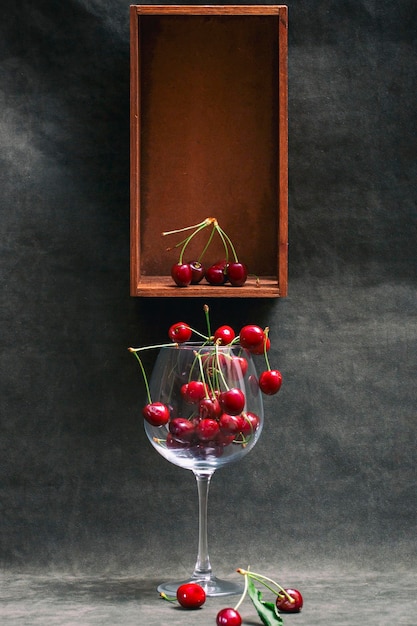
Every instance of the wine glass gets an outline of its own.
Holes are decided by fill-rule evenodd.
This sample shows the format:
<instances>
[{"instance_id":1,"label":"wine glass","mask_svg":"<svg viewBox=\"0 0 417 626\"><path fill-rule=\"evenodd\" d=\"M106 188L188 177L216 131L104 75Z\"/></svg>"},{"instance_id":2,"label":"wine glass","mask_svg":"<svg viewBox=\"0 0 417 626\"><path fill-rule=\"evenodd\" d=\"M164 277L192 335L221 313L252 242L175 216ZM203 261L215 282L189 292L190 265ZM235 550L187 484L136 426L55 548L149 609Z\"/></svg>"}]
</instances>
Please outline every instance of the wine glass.
<instances>
[{"instance_id":1,"label":"wine glass","mask_svg":"<svg viewBox=\"0 0 417 626\"><path fill-rule=\"evenodd\" d=\"M207 510L210 481L215 470L244 457L253 447L260 436L263 424L263 405L254 363L251 354L239 345L222 346L198 343L185 343L161 348L154 366L149 385L152 401L162 403L169 408L169 420L165 425L153 426L145 420L145 431L154 448L171 463L190 470L194 473L197 484L199 507L198 555L194 570L189 579L159 584L158 591L174 597L178 587L187 582L195 582L203 587L207 596L223 596L242 592L242 584L220 579L213 574L208 551L207 528Z\"/></svg>"}]
</instances>

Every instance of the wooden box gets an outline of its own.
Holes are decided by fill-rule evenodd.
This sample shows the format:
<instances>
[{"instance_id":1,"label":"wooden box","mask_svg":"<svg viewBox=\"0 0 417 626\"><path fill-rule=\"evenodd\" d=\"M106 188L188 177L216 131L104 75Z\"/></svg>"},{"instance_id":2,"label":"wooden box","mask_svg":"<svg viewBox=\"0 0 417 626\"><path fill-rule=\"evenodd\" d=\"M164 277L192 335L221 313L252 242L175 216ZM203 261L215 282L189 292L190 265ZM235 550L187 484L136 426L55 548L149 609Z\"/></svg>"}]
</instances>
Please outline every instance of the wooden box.
<instances>
[{"instance_id":1,"label":"wooden box","mask_svg":"<svg viewBox=\"0 0 417 626\"><path fill-rule=\"evenodd\" d=\"M136 5L130 7L131 70L131 296L177 297L278 297L287 295L288 213L287 61L287 6L275 5L216 6ZM162 232L197 224L209 217L215 217L233 242L240 261L248 265L250 276L243 287L209 285L206 281L183 288L176 286L170 275L171 266L178 261L180 248L168 249L181 241L188 232L163 237ZM198 257L205 245L210 229L206 228L196 236L187 248L184 258L185 263ZM225 256L221 239L215 236L204 257L203 264L209 265Z\"/></svg>"}]
</instances>

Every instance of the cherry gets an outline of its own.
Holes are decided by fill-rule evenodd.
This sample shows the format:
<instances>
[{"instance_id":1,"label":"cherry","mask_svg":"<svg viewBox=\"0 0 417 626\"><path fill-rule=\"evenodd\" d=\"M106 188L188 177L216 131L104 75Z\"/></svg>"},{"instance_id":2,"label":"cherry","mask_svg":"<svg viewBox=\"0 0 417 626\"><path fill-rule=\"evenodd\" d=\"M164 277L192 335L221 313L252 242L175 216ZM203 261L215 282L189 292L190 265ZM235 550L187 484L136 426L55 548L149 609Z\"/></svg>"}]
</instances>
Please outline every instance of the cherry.
<instances>
[{"instance_id":1,"label":"cherry","mask_svg":"<svg viewBox=\"0 0 417 626\"><path fill-rule=\"evenodd\" d=\"M270 349L270 340L271 339L268 338L256 346L251 349L251 353L257 355L263 355L266 349L267 353Z\"/></svg>"},{"instance_id":2,"label":"cherry","mask_svg":"<svg viewBox=\"0 0 417 626\"><path fill-rule=\"evenodd\" d=\"M219 345L227 345L231 343L235 337L235 332L231 327L227 325L223 325L216 330L214 334L214 341L219 343Z\"/></svg>"},{"instance_id":3,"label":"cherry","mask_svg":"<svg viewBox=\"0 0 417 626\"><path fill-rule=\"evenodd\" d=\"M244 285L247 279L248 273L248 269L246 265L242 263L238 262L232 262L227 265L227 276L232 286L239 287Z\"/></svg>"},{"instance_id":4,"label":"cherry","mask_svg":"<svg viewBox=\"0 0 417 626\"><path fill-rule=\"evenodd\" d=\"M166 424L169 420L170 416L170 412L168 406L160 402L150 402L143 408L142 412L145 420L153 426L157 427Z\"/></svg>"},{"instance_id":5,"label":"cherry","mask_svg":"<svg viewBox=\"0 0 417 626\"><path fill-rule=\"evenodd\" d=\"M259 378L258 384L262 392L267 395L273 395L277 393L281 387L282 383L282 376L279 370L267 370L262 372Z\"/></svg>"},{"instance_id":6,"label":"cherry","mask_svg":"<svg viewBox=\"0 0 417 626\"><path fill-rule=\"evenodd\" d=\"M212 441L218 435L219 431L219 425L217 421L213 419L209 418L205 418L198 422L195 430L196 434L200 441Z\"/></svg>"},{"instance_id":7,"label":"cherry","mask_svg":"<svg viewBox=\"0 0 417 626\"><path fill-rule=\"evenodd\" d=\"M215 397L210 398L202 398L199 403L199 415L202 419L209 417L213 419L220 417L222 410L219 400Z\"/></svg>"},{"instance_id":8,"label":"cherry","mask_svg":"<svg viewBox=\"0 0 417 626\"><path fill-rule=\"evenodd\" d=\"M303 598L301 594L298 590L289 588L284 590L295 602L291 602L285 594L280 592L276 599L276 605L279 610L283 612L291 613L295 613L300 611L303 605Z\"/></svg>"},{"instance_id":9,"label":"cherry","mask_svg":"<svg viewBox=\"0 0 417 626\"><path fill-rule=\"evenodd\" d=\"M191 280L191 284L198 284L203 278L205 274L205 269L203 265L198 261L192 261L188 263L192 273Z\"/></svg>"},{"instance_id":10,"label":"cherry","mask_svg":"<svg viewBox=\"0 0 417 626\"><path fill-rule=\"evenodd\" d=\"M260 422L259 418L256 414L249 412L242 414L241 419L241 426L240 430L245 437L252 435L256 431L258 427Z\"/></svg>"},{"instance_id":11,"label":"cherry","mask_svg":"<svg viewBox=\"0 0 417 626\"><path fill-rule=\"evenodd\" d=\"M245 395L240 389L236 388L231 388L228 390L220 393L219 400L224 412L230 415L238 415L242 412L245 405Z\"/></svg>"},{"instance_id":12,"label":"cherry","mask_svg":"<svg viewBox=\"0 0 417 626\"><path fill-rule=\"evenodd\" d=\"M206 393L206 385L201 381L191 381L185 384L181 388L181 394L187 403L194 404L198 403L205 397Z\"/></svg>"},{"instance_id":13,"label":"cherry","mask_svg":"<svg viewBox=\"0 0 417 626\"><path fill-rule=\"evenodd\" d=\"M179 417L171 420L168 427L171 434L174 439L180 442L185 443L190 442L193 437L195 432L195 428L194 424L190 421L184 418Z\"/></svg>"},{"instance_id":14,"label":"cherry","mask_svg":"<svg viewBox=\"0 0 417 626\"><path fill-rule=\"evenodd\" d=\"M186 287L191 283L192 277L192 271L189 265L184 263L177 263L172 266L171 271L171 275L174 281L178 286L182 287Z\"/></svg>"},{"instance_id":15,"label":"cherry","mask_svg":"<svg viewBox=\"0 0 417 626\"><path fill-rule=\"evenodd\" d=\"M201 607L204 603L206 599L206 594L204 589L199 585L195 583L184 583L178 587L176 594L177 599L180 605L185 608L190 609L196 609Z\"/></svg>"},{"instance_id":16,"label":"cherry","mask_svg":"<svg viewBox=\"0 0 417 626\"><path fill-rule=\"evenodd\" d=\"M170 338L173 341L177 343L183 343L189 341L192 334L192 330L189 325L183 322L179 322L172 325L169 329L168 334Z\"/></svg>"},{"instance_id":17,"label":"cherry","mask_svg":"<svg viewBox=\"0 0 417 626\"><path fill-rule=\"evenodd\" d=\"M235 380L240 378L240 376L244 377L248 369L248 361L243 357L237 356L232 357L230 372L230 376Z\"/></svg>"},{"instance_id":18,"label":"cherry","mask_svg":"<svg viewBox=\"0 0 417 626\"><path fill-rule=\"evenodd\" d=\"M205 277L208 283L212 285L223 285L226 281L226 275L225 271L226 265L226 261L225 264L220 263L214 264L207 269L205 273Z\"/></svg>"},{"instance_id":19,"label":"cherry","mask_svg":"<svg viewBox=\"0 0 417 626\"><path fill-rule=\"evenodd\" d=\"M263 345L265 338L265 334L262 328L256 325L245 325L241 330L239 334L240 344L251 352L254 348L258 348L260 344Z\"/></svg>"},{"instance_id":20,"label":"cherry","mask_svg":"<svg viewBox=\"0 0 417 626\"><path fill-rule=\"evenodd\" d=\"M237 415L231 415L223 413L219 420L219 426L222 433L228 435L237 435L241 431L242 425L242 418Z\"/></svg>"},{"instance_id":21,"label":"cherry","mask_svg":"<svg viewBox=\"0 0 417 626\"><path fill-rule=\"evenodd\" d=\"M231 608L224 608L219 611L216 618L216 622L217 626L241 626L242 622L241 616L235 609Z\"/></svg>"}]
</instances>

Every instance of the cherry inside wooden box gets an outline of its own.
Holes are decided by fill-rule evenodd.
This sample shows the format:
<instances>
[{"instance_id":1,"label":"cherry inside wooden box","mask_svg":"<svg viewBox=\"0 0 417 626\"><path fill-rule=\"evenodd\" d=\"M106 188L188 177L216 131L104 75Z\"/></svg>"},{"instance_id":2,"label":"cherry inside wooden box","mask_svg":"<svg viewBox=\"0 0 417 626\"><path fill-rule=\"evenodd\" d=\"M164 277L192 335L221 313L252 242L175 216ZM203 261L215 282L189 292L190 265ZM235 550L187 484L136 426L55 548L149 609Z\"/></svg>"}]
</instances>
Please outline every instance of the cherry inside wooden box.
<instances>
[{"instance_id":1,"label":"cherry inside wooden box","mask_svg":"<svg viewBox=\"0 0 417 626\"><path fill-rule=\"evenodd\" d=\"M280 5L211 6L135 5L130 7L131 67L131 295L153 297L279 297L287 295L288 216L287 47L287 7ZM181 247L176 247L192 230L162 237L162 233L200 223L208 217L214 217L232 241L239 260L249 267L249 276L243 287L209 285L204 278L197 286L177 287L171 277L171 266L178 261ZM206 227L194 237L185 251L184 262L198 259L210 235L211 227ZM201 261L206 266L225 258L223 243L216 233Z\"/></svg>"}]
</instances>

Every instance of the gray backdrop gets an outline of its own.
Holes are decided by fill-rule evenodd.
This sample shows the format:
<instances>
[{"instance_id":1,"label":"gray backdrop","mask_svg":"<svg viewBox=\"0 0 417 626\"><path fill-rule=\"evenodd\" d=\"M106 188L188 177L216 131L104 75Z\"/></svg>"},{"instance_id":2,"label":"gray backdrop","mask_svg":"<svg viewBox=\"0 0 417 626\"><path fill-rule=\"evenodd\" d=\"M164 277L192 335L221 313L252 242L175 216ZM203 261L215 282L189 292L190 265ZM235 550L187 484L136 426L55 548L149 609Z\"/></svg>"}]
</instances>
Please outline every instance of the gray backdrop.
<instances>
[{"instance_id":1,"label":"gray backdrop","mask_svg":"<svg viewBox=\"0 0 417 626\"><path fill-rule=\"evenodd\" d=\"M192 570L196 553L196 492L193 474L169 464L155 453L144 436L140 412L146 396L136 363L126 350L129 345L165 341L168 325L181 319L203 329L202 300L133 299L129 295L129 64L128 3L119 0L3 1L0 25L0 86L1 328L0 545L1 565L5 570L132 573L159 578ZM415 564L416 468L416 54L417 6L414 0L293 0L289 5L290 218L289 297L281 300L209 300L213 325L227 323L238 329L248 321L271 326L271 362L283 372L284 384L279 395L266 400L266 426L258 447L241 464L218 471L213 480L210 496L210 553L216 569L228 573L237 566L297 568L318 561L380 567Z\"/></svg>"}]
</instances>

